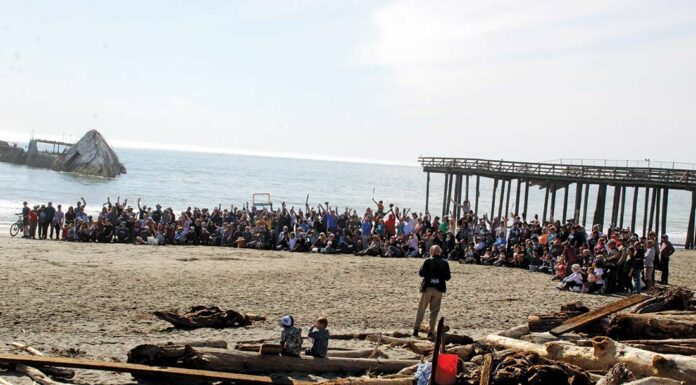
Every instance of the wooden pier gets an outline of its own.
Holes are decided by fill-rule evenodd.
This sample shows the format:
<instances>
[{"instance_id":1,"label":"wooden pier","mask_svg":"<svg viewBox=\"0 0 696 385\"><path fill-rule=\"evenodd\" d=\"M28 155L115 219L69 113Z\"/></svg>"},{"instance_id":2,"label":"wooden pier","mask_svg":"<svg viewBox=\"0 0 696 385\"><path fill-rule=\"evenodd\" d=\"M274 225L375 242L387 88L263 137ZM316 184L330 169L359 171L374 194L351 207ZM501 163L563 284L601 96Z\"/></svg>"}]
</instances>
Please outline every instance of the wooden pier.
<instances>
[{"instance_id":1,"label":"wooden pier","mask_svg":"<svg viewBox=\"0 0 696 385\"><path fill-rule=\"evenodd\" d=\"M501 216L509 214L511 191L515 185L514 206L517 214L527 213L529 186L537 186L545 190L545 197L542 221L574 219L587 227L588 201L590 185L597 185L597 200L590 224L604 225L607 200L610 196L611 212L609 223L622 227L629 224L634 233L642 228L642 235L654 230L656 234L665 234L667 226L667 209L670 189L690 191L692 195L685 246L689 249L694 248L694 229L696 218L696 170L691 169L573 164L546 162L540 163L466 158L419 157L423 171L427 173L426 198L426 211L429 211L430 173L444 174L444 186L442 214L450 213L451 201L469 200L470 177L475 177L473 210L478 213L481 177L492 179L491 216ZM639 189L644 189L643 224L636 223ZM560 190L563 194L563 207L557 216L556 195ZM630 224L624 221L627 200L631 203ZM575 196L574 202L569 202L569 191L574 184ZM454 211L457 216L461 214L458 208Z\"/></svg>"}]
</instances>

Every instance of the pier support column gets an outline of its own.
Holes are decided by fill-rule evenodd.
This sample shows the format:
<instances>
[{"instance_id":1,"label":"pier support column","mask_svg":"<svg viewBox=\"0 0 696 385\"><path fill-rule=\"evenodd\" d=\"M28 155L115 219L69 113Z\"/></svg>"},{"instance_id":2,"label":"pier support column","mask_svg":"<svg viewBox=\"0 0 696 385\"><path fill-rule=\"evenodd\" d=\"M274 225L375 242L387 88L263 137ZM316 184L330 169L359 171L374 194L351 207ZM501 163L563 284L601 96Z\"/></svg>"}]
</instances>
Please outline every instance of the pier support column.
<instances>
[{"instance_id":1,"label":"pier support column","mask_svg":"<svg viewBox=\"0 0 696 385\"><path fill-rule=\"evenodd\" d=\"M598 184L597 202L593 220L593 226L597 223L604 232L604 226L603 228L605 213L606 198L607 188L607 184Z\"/></svg>"},{"instance_id":2,"label":"pier support column","mask_svg":"<svg viewBox=\"0 0 696 385\"><path fill-rule=\"evenodd\" d=\"M566 185L564 189L564 195L563 208L562 221L564 225L566 223L567 215L568 195L569 185Z\"/></svg>"},{"instance_id":3,"label":"pier support column","mask_svg":"<svg viewBox=\"0 0 696 385\"><path fill-rule=\"evenodd\" d=\"M694 249L694 239L695 235L694 230L696 218L696 190L692 190L692 199L690 211L685 244L685 249Z\"/></svg>"},{"instance_id":4,"label":"pier support column","mask_svg":"<svg viewBox=\"0 0 696 385\"><path fill-rule=\"evenodd\" d=\"M462 174L457 174L455 180L455 195L454 199L457 203L458 204L454 206L455 220L459 218L460 217L461 209L458 205L461 204L462 200Z\"/></svg>"},{"instance_id":5,"label":"pier support column","mask_svg":"<svg viewBox=\"0 0 696 385\"><path fill-rule=\"evenodd\" d=\"M498 207L498 212L497 216L498 218L502 218L501 214L502 212L506 187L506 180L502 179L504 180L501 180L501 189Z\"/></svg>"},{"instance_id":6,"label":"pier support column","mask_svg":"<svg viewBox=\"0 0 696 385\"><path fill-rule=\"evenodd\" d=\"M507 217L509 214L509 206L510 202L511 186L512 180L508 180L507 190L506 195L506 201L505 208L504 217Z\"/></svg>"},{"instance_id":7,"label":"pier support column","mask_svg":"<svg viewBox=\"0 0 696 385\"><path fill-rule=\"evenodd\" d=\"M544 205L544 207L542 219L542 223L545 223L547 218L547 212L549 196L549 187L546 187Z\"/></svg>"},{"instance_id":8,"label":"pier support column","mask_svg":"<svg viewBox=\"0 0 696 385\"><path fill-rule=\"evenodd\" d=\"M611 225L616 225L618 216L618 210L620 195L620 188L618 185L614 187L613 192L612 203L611 220L610 218Z\"/></svg>"},{"instance_id":9,"label":"pier support column","mask_svg":"<svg viewBox=\"0 0 696 385\"><path fill-rule=\"evenodd\" d=\"M625 210L626 186L622 186L621 189L621 196L619 214L619 218L618 223L619 221L619 227L623 229L624 218Z\"/></svg>"},{"instance_id":10,"label":"pier support column","mask_svg":"<svg viewBox=\"0 0 696 385\"><path fill-rule=\"evenodd\" d=\"M480 187L480 177L478 174L476 177L476 182L475 201L475 205L474 212L478 217L479 213L478 209L479 207Z\"/></svg>"},{"instance_id":11,"label":"pier support column","mask_svg":"<svg viewBox=\"0 0 696 385\"><path fill-rule=\"evenodd\" d=\"M430 172L427 172L426 185L426 196L425 207L425 211L428 212L429 203L430 185L430 181L431 175L430 177Z\"/></svg>"},{"instance_id":12,"label":"pier support column","mask_svg":"<svg viewBox=\"0 0 696 385\"><path fill-rule=\"evenodd\" d=\"M519 179L517 179L517 186L516 190L515 203L514 210L516 215L520 215L520 205L519 207L520 202L520 198L521 180Z\"/></svg>"},{"instance_id":13,"label":"pier support column","mask_svg":"<svg viewBox=\"0 0 696 385\"><path fill-rule=\"evenodd\" d=\"M586 228L587 211L588 207L589 193L590 184L589 183L585 185L584 197L583 208L583 213L582 226Z\"/></svg>"},{"instance_id":14,"label":"pier support column","mask_svg":"<svg viewBox=\"0 0 696 385\"><path fill-rule=\"evenodd\" d=\"M525 191L524 200L523 213L526 217L527 214L528 207L529 187L530 183L531 182L527 181L525 183Z\"/></svg>"},{"instance_id":15,"label":"pier support column","mask_svg":"<svg viewBox=\"0 0 696 385\"><path fill-rule=\"evenodd\" d=\"M490 220L492 220L495 215L495 205L496 195L498 183L498 179L494 177L493 183L492 198L491 205Z\"/></svg>"},{"instance_id":16,"label":"pier support column","mask_svg":"<svg viewBox=\"0 0 696 385\"><path fill-rule=\"evenodd\" d=\"M442 212L441 216L442 218L445 214L447 207L447 198L448 186L449 174L445 172L444 179L444 186L443 199Z\"/></svg>"},{"instance_id":17,"label":"pier support column","mask_svg":"<svg viewBox=\"0 0 696 385\"><path fill-rule=\"evenodd\" d=\"M661 214L661 195L662 191L661 189L656 187L657 196L656 200L655 215L655 232L658 239L660 238L661 232L660 222Z\"/></svg>"},{"instance_id":18,"label":"pier support column","mask_svg":"<svg viewBox=\"0 0 696 385\"><path fill-rule=\"evenodd\" d=\"M648 223L649 211L650 190L649 187L646 187L645 190L644 206L643 225L643 230L642 234L644 237L647 236Z\"/></svg>"},{"instance_id":19,"label":"pier support column","mask_svg":"<svg viewBox=\"0 0 696 385\"><path fill-rule=\"evenodd\" d=\"M666 234L667 232L667 227L666 229L667 221L668 197L669 189L664 187L663 192L662 212L662 216L661 220L662 224L661 228L662 234Z\"/></svg>"},{"instance_id":20,"label":"pier support column","mask_svg":"<svg viewBox=\"0 0 696 385\"><path fill-rule=\"evenodd\" d=\"M466 175L465 186L465 200L469 201L469 182L470 176L468 175Z\"/></svg>"},{"instance_id":21,"label":"pier support column","mask_svg":"<svg viewBox=\"0 0 696 385\"><path fill-rule=\"evenodd\" d=\"M552 187L551 195L550 210L550 222L554 222L556 218L555 217L555 211L556 195L557 189L555 183Z\"/></svg>"},{"instance_id":22,"label":"pier support column","mask_svg":"<svg viewBox=\"0 0 696 385\"><path fill-rule=\"evenodd\" d=\"M637 208L638 200L638 195L639 189L638 187L634 187L633 200L632 208L631 223L631 232L637 234L636 227L635 229L636 223Z\"/></svg>"},{"instance_id":23,"label":"pier support column","mask_svg":"<svg viewBox=\"0 0 696 385\"><path fill-rule=\"evenodd\" d=\"M583 187L582 183L576 183L575 199L574 206L573 217L575 225L580 223L580 215L582 200L582 187Z\"/></svg>"},{"instance_id":24,"label":"pier support column","mask_svg":"<svg viewBox=\"0 0 696 385\"><path fill-rule=\"evenodd\" d=\"M653 187L652 192L651 201L650 205L650 209L648 225L648 232L653 231L653 224L655 213L655 205L656 201L657 189Z\"/></svg>"},{"instance_id":25,"label":"pier support column","mask_svg":"<svg viewBox=\"0 0 696 385\"><path fill-rule=\"evenodd\" d=\"M446 211L446 215L449 215L451 211L450 211L452 196L454 185L454 174L449 173L449 183L447 196Z\"/></svg>"}]
</instances>

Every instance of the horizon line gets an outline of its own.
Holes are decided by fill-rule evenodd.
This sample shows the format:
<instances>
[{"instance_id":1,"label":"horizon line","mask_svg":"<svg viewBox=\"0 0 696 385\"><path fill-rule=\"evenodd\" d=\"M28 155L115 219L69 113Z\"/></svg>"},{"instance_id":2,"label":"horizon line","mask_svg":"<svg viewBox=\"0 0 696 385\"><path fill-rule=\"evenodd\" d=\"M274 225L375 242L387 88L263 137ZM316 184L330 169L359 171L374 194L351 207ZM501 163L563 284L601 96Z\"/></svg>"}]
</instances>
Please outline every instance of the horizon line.
<instances>
[{"instance_id":1,"label":"horizon line","mask_svg":"<svg viewBox=\"0 0 696 385\"><path fill-rule=\"evenodd\" d=\"M306 154L269 151L247 150L235 148L230 149L226 148L203 146L186 145L167 143L141 142L115 139L117 140L107 140L110 146L119 149L135 149L198 153L263 157L285 159L310 160L349 163L381 165L405 167L419 167L417 158L413 160L413 163L402 161L394 161L364 158L355 158L335 156ZM66 139L66 135L48 134L47 135L34 133L30 134L10 131L0 131L0 140L4 140L12 142L17 142L28 143L31 138L39 136L43 139L64 141L72 139L72 135L67 136L71 139ZM5 137L11 137L6 140Z\"/></svg>"}]
</instances>

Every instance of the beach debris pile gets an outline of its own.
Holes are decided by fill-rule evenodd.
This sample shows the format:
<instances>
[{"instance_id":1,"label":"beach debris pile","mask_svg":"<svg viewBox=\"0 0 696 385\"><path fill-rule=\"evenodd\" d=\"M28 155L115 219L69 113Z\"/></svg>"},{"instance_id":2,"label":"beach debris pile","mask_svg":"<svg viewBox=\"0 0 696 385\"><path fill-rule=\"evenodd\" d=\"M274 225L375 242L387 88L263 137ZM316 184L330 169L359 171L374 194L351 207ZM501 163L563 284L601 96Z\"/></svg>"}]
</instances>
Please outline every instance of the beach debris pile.
<instances>
[{"instance_id":1,"label":"beach debris pile","mask_svg":"<svg viewBox=\"0 0 696 385\"><path fill-rule=\"evenodd\" d=\"M191 307L187 312L181 314L177 311L157 311L153 313L156 317L172 324L174 328L183 329L212 328L245 327L252 324L253 321L266 321L265 317L252 314L246 314L233 310L223 310L216 306L211 306L200 305Z\"/></svg>"},{"instance_id":2,"label":"beach debris pile","mask_svg":"<svg viewBox=\"0 0 696 385\"><path fill-rule=\"evenodd\" d=\"M327 358L282 356L281 347L271 339L239 341L230 349L225 341L213 340L139 345L129 351L127 364L34 355L0 354L0 362L8 369L15 369L41 383L41 375L59 380L75 376L71 369L67 373L54 372L62 367L128 372L140 378L165 381L175 376L206 381L229 381L250 384L282 384L307 385L308 375L319 375L325 385L425 385L431 383L438 385L538 385L689 384L696 378L696 309L693 292L683 288L667 288L625 297L602 307L590 309L579 302L565 303L557 313L529 315L527 323L475 340L447 329L442 318L434 342L405 332L332 334L331 339L364 341L365 348L341 348L331 344ZM240 314L230 325L237 325L246 319L242 313L223 311L216 307L195 307L178 317L185 319L184 326L221 325L200 320L227 314ZM13 348L33 354L30 347L16 343ZM429 331L426 325L420 331Z\"/></svg>"}]
</instances>

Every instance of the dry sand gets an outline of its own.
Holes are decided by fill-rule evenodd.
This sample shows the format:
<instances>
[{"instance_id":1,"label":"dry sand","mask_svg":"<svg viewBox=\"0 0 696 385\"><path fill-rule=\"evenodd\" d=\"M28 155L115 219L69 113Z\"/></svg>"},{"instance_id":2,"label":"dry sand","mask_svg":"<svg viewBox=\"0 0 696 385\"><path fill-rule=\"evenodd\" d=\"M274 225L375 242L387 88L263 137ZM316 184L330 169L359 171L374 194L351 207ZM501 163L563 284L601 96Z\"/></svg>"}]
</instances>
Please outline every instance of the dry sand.
<instances>
[{"instance_id":1,"label":"dry sand","mask_svg":"<svg viewBox=\"0 0 696 385\"><path fill-rule=\"evenodd\" d=\"M223 339L232 345L235 341L280 335L277 318L292 313L300 326L309 326L317 316L328 316L331 332L410 330L415 316L420 280L417 273L422 260L308 254L209 247L164 247L92 244L24 240L0 237L0 351L8 350L5 344L14 341L30 344L50 354L63 354L70 349L79 349L85 358L125 361L128 350L141 343L199 339ZM441 313L454 331L475 337L523 323L530 313L555 311L564 302L580 300L592 308L617 299L610 296L591 295L557 291L548 275L520 270L451 263L452 276ZM268 320L242 329L177 331L150 315L154 310L185 309L198 304L210 304L268 316ZM672 284L696 288L696 280L693 275L696 252L678 251L672 259ZM130 375L78 370L77 384L113 384L134 383ZM32 384L28 379L0 372L1 377L17 384ZM370 343L339 341L338 346L362 346Z\"/></svg>"}]
</instances>

